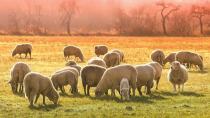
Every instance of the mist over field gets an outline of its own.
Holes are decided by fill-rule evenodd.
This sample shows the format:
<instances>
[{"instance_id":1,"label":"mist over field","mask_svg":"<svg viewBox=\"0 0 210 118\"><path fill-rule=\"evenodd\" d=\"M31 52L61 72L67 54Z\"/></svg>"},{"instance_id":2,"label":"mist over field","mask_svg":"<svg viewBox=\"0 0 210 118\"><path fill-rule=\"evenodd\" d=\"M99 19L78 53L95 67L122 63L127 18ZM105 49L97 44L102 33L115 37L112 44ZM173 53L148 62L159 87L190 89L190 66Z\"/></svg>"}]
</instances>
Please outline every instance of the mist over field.
<instances>
[{"instance_id":1,"label":"mist over field","mask_svg":"<svg viewBox=\"0 0 210 118\"><path fill-rule=\"evenodd\" d=\"M146 25L151 23L156 27L161 27L161 7L156 4L161 0L147 0L149 1L141 0L76 0L76 6L77 6L75 14L72 17L71 24L71 28L72 32L77 33L109 33L120 34L118 29L116 28L119 23L117 23L122 16L127 18L122 18L125 20L127 19L129 24L122 26L129 30L124 32L124 34L131 35L156 35L161 34L163 28L158 28L154 31L151 31L152 27ZM2 0L0 3L0 32L4 34L4 33L8 34L38 34L55 34L66 33L65 25L62 25L61 17L62 15L60 5L62 2L62 0ZM196 19L191 18L189 15L191 5L208 5L210 0L165 0L164 2L172 4L181 6L177 13L177 14L181 12L183 16L189 16L191 19L191 26L192 32L188 35L198 34L199 30L199 27ZM174 29L172 21L173 21L176 13L170 14L169 21L166 23L169 24L168 28L169 30ZM137 25L133 23L133 19L138 16L142 17L142 21L138 21ZM203 20L207 26L205 26L206 30L209 30L208 24L210 24L207 17ZM140 25L134 29L133 25L137 26L140 22L144 22L144 26ZM26 31L26 27L32 27L30 31ZM171 33L176 35L175 31L170 31ZM119 11L125 14L124 15L120 14L119 15ZM121 21L120 25L127 21L122 21ZM34 31L38 29L42 31ZM145 29L144 31L140 31L141 29ZM16 26L17 24L17 28L13 28ZM132 32L138 32L136 33L130 33ZM146 19L146 22L143 20ZM156 19L155 21L152 19Z\"/></svg>"}]
</instances>

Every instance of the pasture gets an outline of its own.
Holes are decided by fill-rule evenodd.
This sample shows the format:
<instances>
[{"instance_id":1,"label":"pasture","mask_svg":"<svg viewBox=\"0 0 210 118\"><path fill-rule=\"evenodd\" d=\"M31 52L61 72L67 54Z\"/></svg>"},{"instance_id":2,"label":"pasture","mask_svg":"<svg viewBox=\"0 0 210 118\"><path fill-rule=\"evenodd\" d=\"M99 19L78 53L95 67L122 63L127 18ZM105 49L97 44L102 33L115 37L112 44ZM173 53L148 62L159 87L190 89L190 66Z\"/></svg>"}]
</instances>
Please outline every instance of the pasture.
<instances>
[{"instance_id":1,"label":"pasture","mask_svg":"<svg viewBox=\"0 0 210 118\"><path fill-rule=\"evenodd\" d=\"M210 117L210 58L210 38L206 37L201 38L183 37L42 37L34 36L36 37L28 36L0 36L0 117L80 117L89 117L93 118L98 117L149 117L147 118L157 117ZM136 97L131 97L131 101L122 103L119 99L120 97L117 91L117 99L110 96L106 96L99 98L95 98L94 89L91 87L91 97L84 96L83 87L79 78L79 94L74 96L68 92L68 88L66 87L67 95L61 95L58 106L56 107L47 99L47 106L42 106L42 97L40 97L38 103L34 109L29 108L29 101L21 95L14 95L8 83L7 83L10 78L10 69L14 63L19 61L28 63L33 71L39 72L47 76L49 76L55 71L63 67L66 62L63 56L63 48L68 45L75 45L81 48L85 57L85 63L79 63L83 68L91 57L95 56L94 51L94 44L104 44L108 46L110 50L116 48L122 50L125 54L125 62L134 65L150 62L150 54L155 49L162 49L166 55L174 51L187 50L201 54L204 58L204 73L194 69L189 70L189 79L185 86L185 92L181 93L172 93L172 86L167 79L167 73L169 68L169 64L165 65L160 81L159 90L152 89L152 95L150 96L144 94L140 97L136 90ZM14 58L10 55L12 50L18 43L31 43L33 46L32 59L19 59L19 55Z\"/></svg>"}]
</instances>

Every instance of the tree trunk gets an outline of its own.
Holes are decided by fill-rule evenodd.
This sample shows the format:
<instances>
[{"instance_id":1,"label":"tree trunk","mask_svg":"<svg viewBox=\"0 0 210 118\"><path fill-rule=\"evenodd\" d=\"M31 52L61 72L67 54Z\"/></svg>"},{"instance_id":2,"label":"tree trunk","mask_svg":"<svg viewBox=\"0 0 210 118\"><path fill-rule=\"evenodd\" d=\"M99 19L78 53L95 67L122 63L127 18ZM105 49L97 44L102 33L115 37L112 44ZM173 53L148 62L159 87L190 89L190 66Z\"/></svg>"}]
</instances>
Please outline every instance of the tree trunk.
<instances>
[{"instance_id":1,"label":"tree trunk","mask_svg":"<svg viewBox=\"0 0 210 118\"><path fill-rule=\"evenodd\" d=\"M162 23L163 31L164 35L167 35L166 24L166 18L163 17L162 19Z\"/></svg>"},{"instance_id":2,"label":"tree trunk","mask_svg":"<svg viewBox=\"0 0 210 118\"><path fill-rule=\"evenodd\" d=\"M203 26L202 17L199 18L200 28L200 33L203 34Z\"/></svg>"}]
</instances>

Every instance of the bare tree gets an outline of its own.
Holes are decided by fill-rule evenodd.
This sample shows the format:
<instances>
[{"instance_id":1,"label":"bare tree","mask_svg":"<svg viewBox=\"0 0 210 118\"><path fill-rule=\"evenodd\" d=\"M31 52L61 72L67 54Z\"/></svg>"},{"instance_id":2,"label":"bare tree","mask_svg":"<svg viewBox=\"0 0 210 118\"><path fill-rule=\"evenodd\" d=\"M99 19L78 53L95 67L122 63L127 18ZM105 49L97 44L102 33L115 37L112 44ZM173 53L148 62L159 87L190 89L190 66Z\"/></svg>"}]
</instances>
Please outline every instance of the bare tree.
<instances>
[{"instance_id":1,"label":"bare tree","mask_svg":"<svg viewBox=\"0 0 210 118\"><path fill-rule=\"evenodd\" d=\"M63 0L60 5L61 19L62 26L63 24L66 28L66 32L67 30L68 35L71 35L71 27L72 19L78 10L78 8L76 0Z\"/></svg>"},{"instance_id":2,"label":"bare tree","mask_svg":"<svg viewBox=\"0 0 210 118\"><path fill-rule=\"evenodd\" d=\"M9 30L10 30L12 34L20 34L20 18L17 13L16 11L12 11L9 15L8 17L9 25Z\"/></svg>"},{"instance_id":3,"label":"bare tree","mask_svg":"<svg viewBox=\"0 0 210 118\"><path fill-rule=\"evenodd\" d=\"M161 12L162 21L160 22L162 22L162 26L164 35L168 35L166 26L166 22L169 17L169 15L178 10L179 8L180 7L172 4L167 4L164 2L159 2L161 3L157 3L157 5L162 7Z\"/></svg>"},{"instance_id":4,"label":"bare tree","mask_svg":"<svg viewBox=\"0 0 210 118\"><path fill-rule=\"evenodd\" d=\"M202 6L193 5L191 9L191 13L193 17L198 19L200 28L200 33L203 34L204 33L203 28L203 17L207 16L205 15L210 15L210 9L209 11L206 7Z\"/></svg>"}]
</instances>

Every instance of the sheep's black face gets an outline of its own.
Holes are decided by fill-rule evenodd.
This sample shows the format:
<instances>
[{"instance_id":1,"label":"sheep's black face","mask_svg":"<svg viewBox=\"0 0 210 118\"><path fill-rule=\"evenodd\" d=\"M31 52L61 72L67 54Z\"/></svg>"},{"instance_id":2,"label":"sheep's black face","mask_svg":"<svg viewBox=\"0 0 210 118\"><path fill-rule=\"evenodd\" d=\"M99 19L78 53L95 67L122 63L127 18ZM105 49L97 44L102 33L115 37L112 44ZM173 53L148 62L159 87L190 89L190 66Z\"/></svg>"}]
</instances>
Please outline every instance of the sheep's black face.
<instances>
[{"instance_id":1,"label":"sheep's black face","mask_svg":"<svg viewBox=\"0 0 210 118\"><path fill-rule=\"evenodd\" d=\"M16 93L17 89L16 83L10 81L9 83L12 89L12 92L15 93Z\"/></svg>"},{"instance_id":2,"label":"sheep's black face","mask_svg":"<svg viewBox=\"0 0 210 118\"><path fill-rule=\"evenodd\" d=\"M16 54L14 50L12 53L12 57L14 57Z\"/></svg>"},{"instance_id":3,"label":"sheep's black face","mask_svg":"<svg viewBox=\"0 0 210 118\"><path fill-rule=\"evenodd\" d=\"M58 103L59 96L60 95L56 94L54 96L53 94L53 99L52 100L55 105L59 104Z\"/></svg>"}]
</instances>

